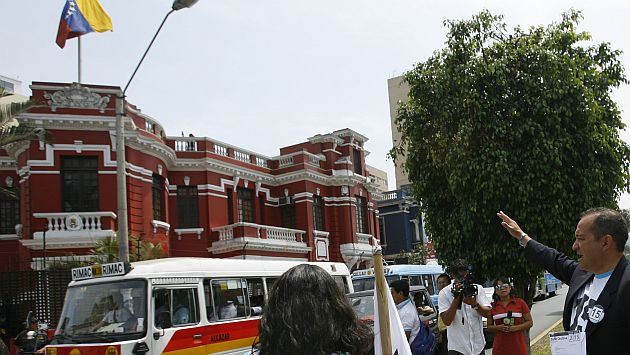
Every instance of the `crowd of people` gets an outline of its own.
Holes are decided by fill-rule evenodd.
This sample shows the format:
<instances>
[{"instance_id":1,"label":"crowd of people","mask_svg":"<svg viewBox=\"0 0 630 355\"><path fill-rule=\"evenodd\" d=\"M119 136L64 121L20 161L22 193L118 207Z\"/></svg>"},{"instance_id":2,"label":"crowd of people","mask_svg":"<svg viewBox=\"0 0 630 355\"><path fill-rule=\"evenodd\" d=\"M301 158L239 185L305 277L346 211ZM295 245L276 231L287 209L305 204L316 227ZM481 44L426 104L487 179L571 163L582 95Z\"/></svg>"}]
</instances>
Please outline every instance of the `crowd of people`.
<instances>
[{"instance_id":1,"label":"crowd of people","mask_svg":"<svg viewBox=\"0 0 630 355\"><path fill-rule=\"evenodd\" d=\"M610 209L598 208L585 211L576 227L572 249L579 257L575 260L533 239L511 218L502 211L497 214L508 233L517 240L527 260L541 266L569 286L563 313L564 330L583 336L586 340L586 355L627 353L630 346L630 265L623 253L628 237L628 226L622 214ZM389 284L391 295L408 342L413 354L462 355L483 355L485 344L483 318L487 319L487 331L494 332L493 355L528 355L528 346L525 332L534 325L530 309L524 300L516 296L510 279L502 275L493 281L494 293L492 299L488 298L482 286L471 281L469 275L470 266L466 260L458 259L448 267L448 273L437 276L438 298L438 323L435 337L420 320L419 315L434 311L424 307L411 297L409 283L405 280L395 280ZM343 291L328 272L318 266L303 264L289 269L274 283L262 313L262 297L259 304L252 304L252 314L262 314L259 325L259 336L248 355L369 355L374 353L374 331L358 318ZM165 315L168 322L187 323L190 317L188 308L175 306L171 320L169 307L185 301L170 298L171 294L165 293L156 298L156 327L168 327L160 316ZM97 326L129 321L134 315L124 306L122 294L115 292L110 295L110 308ZM230 299L226 297L226 303L216 314L223 319L236 316L236 308ZM420 337L427 340L420 351L417 345Z\"/></svg>"},{"instance_id":2,"label":"crowd of people","mask_svg":"<svg viewBox=\"0 0 630 355\"><path fill-rule=\"evenodd\" d=\"M630 347L630 267L623 253L628 237L628 227L622 214L610 209L598 208L585 211L577 225L572 249L578 254L578 260L573 260L559 252L536 241L522 230L517 223L503 212L497 213L502 225L524 250L526 259L541 266L569 286L563 314L564 330L583 333L586 340L586 354L622 354ZM266 310L261 319L259 329L259 340L252 348L251 354L308 354L327 355L332 354L363 355L373 353L373 330L358 320L345 296L328 273L316 266L300 265L288 270L272 288ZM435 347L429 349L429 354L476 355L484 353L483 317L488 320L487 331L495 333L492 355L523 355L529 353L525 332L534 325L530 309L525 301L514 294L511 279L502 276L493 281L494 291L492 300L487 297L482 286L468 281L469 265L465 260L456 260L448 269L450 274L443 274L438 277L438 323ZM389 286L406 336L414 351L413 344L425 325L420 322L418 316L421 311L409 296L409 284L404 280L395 280Z\"/></svg>"}]
</instances>

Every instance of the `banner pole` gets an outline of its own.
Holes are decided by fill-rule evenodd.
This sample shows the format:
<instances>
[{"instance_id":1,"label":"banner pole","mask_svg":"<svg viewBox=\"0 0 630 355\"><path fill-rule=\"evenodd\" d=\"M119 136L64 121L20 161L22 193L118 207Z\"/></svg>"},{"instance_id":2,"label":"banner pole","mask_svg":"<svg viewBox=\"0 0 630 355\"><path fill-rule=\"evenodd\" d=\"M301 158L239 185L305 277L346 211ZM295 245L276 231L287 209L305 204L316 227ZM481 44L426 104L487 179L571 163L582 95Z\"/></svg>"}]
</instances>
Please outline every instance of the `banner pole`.
<instances>
[{"instance_id":1,"label":"banner pole","mask_svg":"<svg viewBox=\"0 0 630 355\"><path fill-rule=\"evenodd\" d=\"M388 303L388 297L386 292L390 292L389 287L387 286L384 274L382 254L382 249L378 248L373 255L375 278L375 283L378 309L379 323L379 328L382 353L384 355L392 355L392 348L389 316Z\"/></svg>"},{"instance_id":2,"label":"banner pole","mask_svg":"<svg viewBox=\"0 0 630 355\"><path fill-rule=\"evenodd\" d=\"M82 69L81 50L81 36L79 36L78 38L77 36L78 42L78 83L81 84L82 82Z\"/></svg>"}]
</instances>

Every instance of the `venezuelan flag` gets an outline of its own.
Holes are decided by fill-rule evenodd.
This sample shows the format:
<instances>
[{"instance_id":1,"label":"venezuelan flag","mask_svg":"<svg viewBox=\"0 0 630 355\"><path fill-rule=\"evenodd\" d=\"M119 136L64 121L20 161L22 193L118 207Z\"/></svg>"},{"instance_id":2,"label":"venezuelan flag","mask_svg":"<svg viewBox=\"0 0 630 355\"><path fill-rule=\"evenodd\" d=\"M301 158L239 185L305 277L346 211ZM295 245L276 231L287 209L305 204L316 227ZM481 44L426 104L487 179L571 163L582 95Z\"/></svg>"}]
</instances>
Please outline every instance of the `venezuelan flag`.
<instances>
[{"instance_id":1,"label":"venezuelan flag","mask_svg":"<svg viewBox=\"0 0 630 355\"><path fill-rule=\"evenodd\" d=\"M102 7L98 0L67 0L62 12L57 35L56 42L60 48L64 48L66 40L72 38L77 37L92 32L104 32L113 29L111 19Z\"/></svg>"}]
</instances>

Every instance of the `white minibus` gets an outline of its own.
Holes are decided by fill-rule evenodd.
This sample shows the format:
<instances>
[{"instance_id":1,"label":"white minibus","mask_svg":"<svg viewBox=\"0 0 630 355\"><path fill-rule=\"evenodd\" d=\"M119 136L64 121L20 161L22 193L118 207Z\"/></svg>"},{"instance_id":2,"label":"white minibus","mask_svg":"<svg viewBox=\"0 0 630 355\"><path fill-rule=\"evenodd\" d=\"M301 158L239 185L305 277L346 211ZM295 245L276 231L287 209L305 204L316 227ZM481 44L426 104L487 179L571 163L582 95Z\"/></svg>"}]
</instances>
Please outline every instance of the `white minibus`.
<instances>
[{"instance_id":1,"label":"white minibus","mask_svg":"<svg viewBox=\"0 0 630 355\"><path fill-rule=\"evenodd\" d=\"M168 258L127 264L115 263L72 269L73 280L68 287L60 321L51 344L46 347L46 355L88 354L240 354L251 348L258 334L258 325L270 288L282 273L294 266L306 262L296 261L219 259L214 258ZM344 263L312 262L330 273L345 293L352 292L353 288L348 269Z\"/></svg>"}]
</instances>

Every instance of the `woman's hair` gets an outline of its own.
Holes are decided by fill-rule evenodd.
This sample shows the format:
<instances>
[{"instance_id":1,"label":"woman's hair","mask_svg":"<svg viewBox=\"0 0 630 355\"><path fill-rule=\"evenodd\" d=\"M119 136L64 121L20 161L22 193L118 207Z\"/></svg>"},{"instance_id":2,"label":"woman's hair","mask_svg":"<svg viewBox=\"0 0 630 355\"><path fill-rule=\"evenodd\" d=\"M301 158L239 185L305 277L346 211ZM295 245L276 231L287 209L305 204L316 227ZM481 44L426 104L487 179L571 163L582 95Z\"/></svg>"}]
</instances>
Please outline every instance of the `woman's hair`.
<instances>
[{"instance_id":1,"label":"woman's hair","mask_svg":"<svg viewBox=\"0 0 630 355\"><path fill-rule=\"evenodd\" d=\"M306 264L301 264L286 271L276 282L270 292L268 301L259 325L259 355L328 355L336 351L344 351L353 354L369 353L373 346L373 334L369 326L360 322L343 292L330 275L322 267Z\"/></svg>"},{"instance_id":2,"label":"woman's hair","mask_svg":"<svg viewBox=\"0 0 630 355\"><path fill-rule=\"evenodd\" d=\"M494 292L492 296L492 297L495 302L500 300L500 299L496 292L496 287L499 281L503 283L503 284L507 284L511 286L509 296L513 298L515 297L514 292L514 290L510 281L509 278L505 277L506 276L502 276L497 278L493 281L493 286Z\"/></svg>"}]
</instances>

